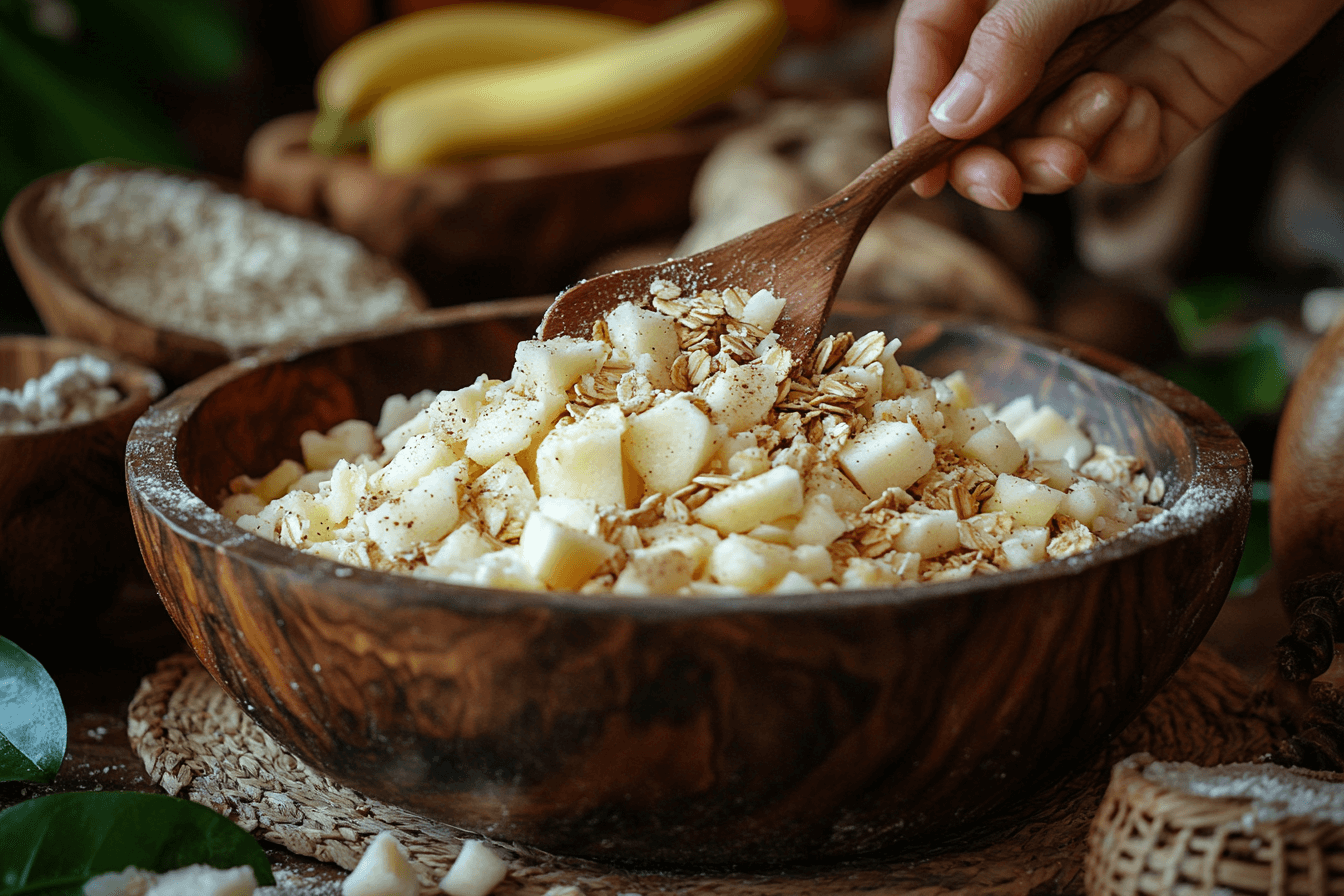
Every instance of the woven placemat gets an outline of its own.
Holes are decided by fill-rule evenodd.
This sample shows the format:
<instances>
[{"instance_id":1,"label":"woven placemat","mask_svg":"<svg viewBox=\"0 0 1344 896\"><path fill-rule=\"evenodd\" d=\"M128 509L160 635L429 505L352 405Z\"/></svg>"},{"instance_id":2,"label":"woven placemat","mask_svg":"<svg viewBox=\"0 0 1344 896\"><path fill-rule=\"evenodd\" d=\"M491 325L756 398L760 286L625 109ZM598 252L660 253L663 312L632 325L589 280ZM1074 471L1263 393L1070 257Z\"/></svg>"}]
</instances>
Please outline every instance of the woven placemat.
<instances>
[{"instance_id":1,"label":"woven placemat","mask_svg":"<svg viewBox=\"0 0 1344 896\"><path fill-rule=\"evenodd\" d=\"M754 874L685 874L645 873L546 855L512 844L497 844L511 871L495 892L500 895L539 896L559 884L575 886L586 896L783 896L787 894L842 894L1006 896L1082 893L1088 828L1104 794L1112 764L1135 752L1207 765L1254 760L1266 754L1279 734L1270 715L1252 705L1250 689L1238 671L1210 649L1202 646L1142 714L1087 769L1019 803L975 841L949 845L937 855L897 861L872 861ZM297 853L351 869L375 834L390 829L409 850L427 894L432 892L457 855L463 839L474 835L371 799L334 782L297 759L266 734L217 685L192 656L167 659L143 681L129 709L128 734L150 777L167 791L214 808L259 837Z\"/></svg>"}]
</instances>

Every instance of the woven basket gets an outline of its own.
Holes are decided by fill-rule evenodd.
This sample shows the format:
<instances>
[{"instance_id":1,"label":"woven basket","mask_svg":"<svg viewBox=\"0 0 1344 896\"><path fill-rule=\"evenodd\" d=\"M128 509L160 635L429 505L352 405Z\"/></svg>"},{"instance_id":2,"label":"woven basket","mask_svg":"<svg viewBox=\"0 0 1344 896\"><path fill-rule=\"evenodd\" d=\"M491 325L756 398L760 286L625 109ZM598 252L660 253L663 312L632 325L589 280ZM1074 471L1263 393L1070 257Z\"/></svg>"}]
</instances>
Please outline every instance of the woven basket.
<instances>
[{"instance_id":1,"label":"woven basket","mask_svg":"<svg viewBox=\"0 0 1344 896\"><path fill-rule=\"evenodd\" d=\"M1344 893L1344 825L1309 815L1266 817L1251 798L1202 796L1149 779L1143 772L1155 760L1148 754L1138 754L1115 765L1107 792L1091 828L1084 883L1088 896L1233 896L1237 894L1266 894L1270 896L1319 896ZM1278 775L1291 774L1309 788L1344 788L1344 775L1264 765Z\"/></svg>"}]
</instances>

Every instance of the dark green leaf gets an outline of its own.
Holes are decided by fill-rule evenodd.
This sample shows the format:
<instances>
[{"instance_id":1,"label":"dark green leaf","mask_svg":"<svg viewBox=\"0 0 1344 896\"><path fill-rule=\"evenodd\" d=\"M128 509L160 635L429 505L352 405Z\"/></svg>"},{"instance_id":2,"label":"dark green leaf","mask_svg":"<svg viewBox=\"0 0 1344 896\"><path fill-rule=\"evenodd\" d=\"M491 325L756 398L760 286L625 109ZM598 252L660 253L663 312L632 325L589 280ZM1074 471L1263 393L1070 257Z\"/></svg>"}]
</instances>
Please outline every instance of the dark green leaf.
<instances>
[{"instance_id":1,"label":"dark green leaf","mask_svg":"<svg viewBox=\"0 0 1344 896\"><path fill-rule=\"evenodd\" d=\"M0 815L0 896L78 893L84 882L93 876L132 866L159 873L192 864L207 864L221 869L250 864L263 887L275 884L268 861L257 841L230 820L199 804L161 794L104 792L60 793L20 803Z\"/></svg>"},{"instance_id":2,"label":"dark green leaf","mask_svg":"<svg viewBox=\"0 0 1344 896\"><path fill-rule=\"evenodd\" d=\"M1193 351L1199 344L1201 337L1215 324L1228 318L1241 303L1246 291L1243 281L1230 275L1208 278L1181 288L1170 297L1167 307L1167 316L1182 347L1188 352Z\"/></svg>"},{"instance_id":3,"label":"dark green leaf","mask_svg":"<svg viewBox=\"0 0 1344 896\"><path fill-rule=\"evenodd\" d=\"M0 636L0 780L48 782L55 778L64 756L67 736L67 722L62 701L57 687L40 663L12 642Z\"/></svg>"},{"instance_id":4,"label":"dark green leaf","mask_svg":"<svg viewBox=\"0 0 1344 896\"><path fill-rule=\"evenodd\" d=\"M245 55L244 31L235 15L220 0L78 0L75 4L81 23L80 39L102 58L152 78L218 83L239 71Z\"/></svg>"},{"instance_id":5,"label":"dark green leaf","mask_svg":"<svg viewBox=\"0 0 1344 896\"><path fill-rule=\"evenodd\" d=\"M1232 596L1243 596L1253 592L1261 576L1269 570L1272 561L1269 516L1270 482L1257 480L1253 483L1251 515L1244 548L1231 590Z\"/></svg>"}]
</instances>

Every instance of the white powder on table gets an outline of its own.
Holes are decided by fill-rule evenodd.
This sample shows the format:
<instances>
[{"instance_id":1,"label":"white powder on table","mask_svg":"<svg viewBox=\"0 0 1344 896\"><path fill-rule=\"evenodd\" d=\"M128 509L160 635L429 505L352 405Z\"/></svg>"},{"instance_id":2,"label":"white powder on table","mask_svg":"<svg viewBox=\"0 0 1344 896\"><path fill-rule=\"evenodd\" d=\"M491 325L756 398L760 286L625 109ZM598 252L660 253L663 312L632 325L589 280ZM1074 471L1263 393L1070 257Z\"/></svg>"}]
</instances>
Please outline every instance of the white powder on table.
<instances>
[{"instance_id":1,"label":"white powder on table","mask_svg":"<svg viewBox=\"0 0 1344 896\"><path fill-rule=\"evenodd\" d=\"M233 349L263 345L297 337L315 337L364 328L415 308L408 285L389 265L354 239L313 223L265 209L257 203L221 189L208 181L149 170L130 170L90 165L75 169L63 185L44 196L43 209L62 255L72 271L102 302L145 323L213 340Z\"/></svg>"},{"instance_id":2,"label":"white powder on table","mask_svg":"<svg viewBox=\"0 0 1344 896\"><path fill-rule=\"evenodd\" d=\"M16 389L0 388L0 433L19 433L83 423L103 415L125 397L113 383L113 368L106 360L86 354L59 359L46 373L28 380Z\"/></svg>"}]
</instances>

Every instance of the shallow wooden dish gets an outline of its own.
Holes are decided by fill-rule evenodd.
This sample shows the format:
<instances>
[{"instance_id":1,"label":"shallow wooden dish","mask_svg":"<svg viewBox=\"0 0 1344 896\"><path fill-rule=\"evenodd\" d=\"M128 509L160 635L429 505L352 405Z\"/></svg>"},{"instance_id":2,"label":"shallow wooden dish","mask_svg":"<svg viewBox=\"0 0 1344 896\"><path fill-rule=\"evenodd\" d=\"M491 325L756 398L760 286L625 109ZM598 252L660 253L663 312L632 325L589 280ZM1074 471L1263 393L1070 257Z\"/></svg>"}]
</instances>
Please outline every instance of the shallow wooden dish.
<instances>
[{"instance_id":1,"label":"shallow wooden dish","mask_svg":"<svg viewBox=\"0 0 1344 896\"><path fill-rule=\"evenodd\" d=\"M0 633L24 646L86 630L139 558L126 499L124 476L124 448L133 423L164 389L157 374L100 348L64 338L38 336L0 335L0 387L14 389L47 372L58 359L88 353L113 362L115 383L125 397L99 419L23 433L0 432L0 600Z\"/></svg>"},{"instance_id":2,"label":"shallow wooden dish","mask_svg":"<svg viewBox=\"0 0 1344 896\"><path fill-rule=\"evenodd\" d=\"M341 566L247 535L210 508L230 478L297 455L299 433L355 416L374 417L388 393L465 386L483 371L507 377L516 340L530 337L544 300L441 309L417 326L218 369L154 406L137 424L128 453L128 481L138 537L168 610L208 670L266 730L305 760L362 792L489 836L557 852L646 865L719 865L816 861L897 850L984 821L998 805L1075 767L1134 716L1201 640L1229 589L1249 513L1250 460L1234 433L1204 403L1157 376L1079 345L1042 346L985 326L940 323L909 335L905 359L935 375L964 367L988 401L1030 392L1064 410L1079 408L1100 439L1138 454L1167 479L1170 513L1086 555L990 577L912 588L712 600L548 595L451 586ZM910 324L883 311L837 313L833 328L900 332Z\"/></svg>"},{"instance_id":3,"label":"shallow wooden dish","mask_svg":"<svg viewBox=\"0 0 1344 896\"><path fill-rule=\"evenodd\" d=\"M577 279L582 267L605 253L651 237L680 235L690 222L690 193L698 170L711 149L745 120L741 114L719 107L676 129L621 139L579 149L488 158L435 167L406 175L388 176L374 171L363 153L329 158L309 150L308 139L315 113L295 113L268 122L251 137L245 155L244 191L274 208L322 222L358 238L379 253L398 260L421 282L434 305L445 305L498 297L557 292Z\"/></svg>"},{"instance_id":4,"label":"shallow wooden dish","mask_svg":"<svg viewBox=\"0 0 1344 896\"><path fill-rule=\"evenodd\" d=\"M235 348L196 335L171 330L134 318L104 303L97 295L90 290L66 267L39 210L42 198L50 190L63 184L71 172L61 171L36 180L17 195L6 210L3 223L3 243L47 332L110 348L161 373L170 388L180 385L211 369L250 352L251 347ZM407 281L414 306L422 309L428 304L417 283L394 265L395 272ZM228 189L230 185L211 177L216 185Z\"/></svg>"}]
</instances>

